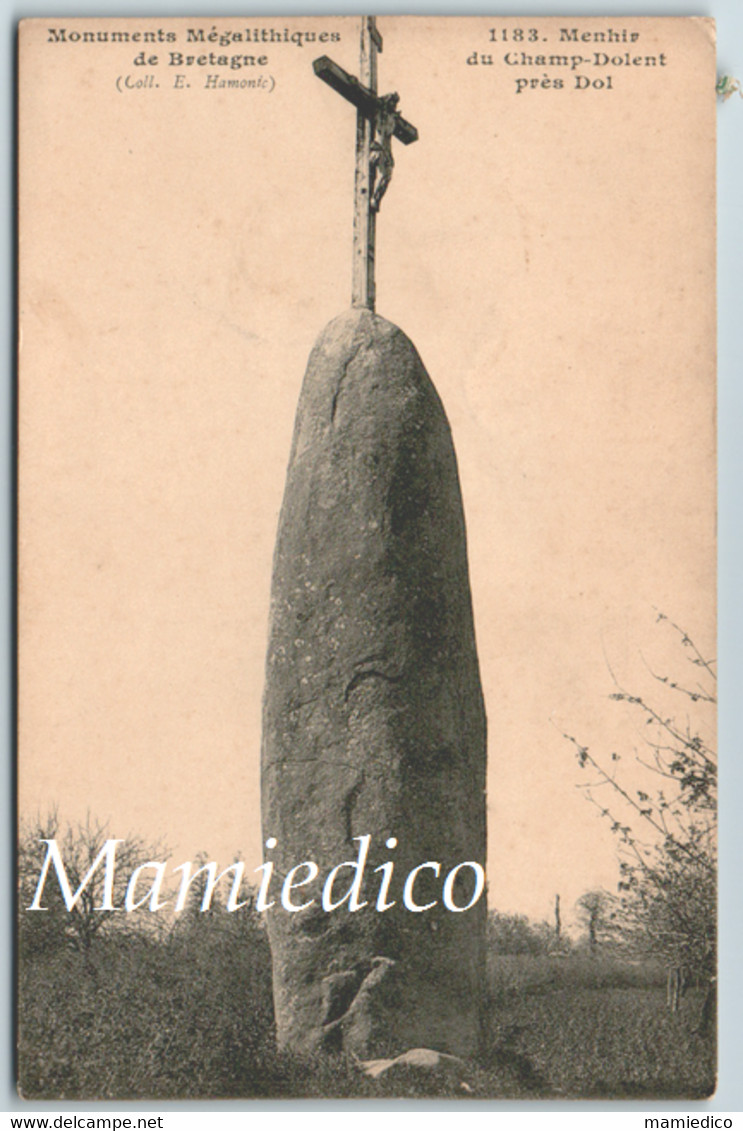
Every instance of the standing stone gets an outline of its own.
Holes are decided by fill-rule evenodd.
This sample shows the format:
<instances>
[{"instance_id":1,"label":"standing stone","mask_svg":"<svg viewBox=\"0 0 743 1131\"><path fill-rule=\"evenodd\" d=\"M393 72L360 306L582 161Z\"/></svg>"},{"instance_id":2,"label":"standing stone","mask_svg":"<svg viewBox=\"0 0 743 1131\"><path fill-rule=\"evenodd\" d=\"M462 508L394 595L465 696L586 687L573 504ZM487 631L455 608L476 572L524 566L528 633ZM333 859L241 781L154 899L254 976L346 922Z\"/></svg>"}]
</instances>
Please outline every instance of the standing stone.
<instances>
[{"instance_id":1,"label":"standing stone","mask_svg":"<svg viewBox=\"0 0 743 1131\"><path fill-rule=\"evenodd\" d=\"M486 728L473 626L462 503L451 433L441 402L411 342L398 328L365 309L353 309L328 324L312 351L299 402L274 562L262 756L263 836L276 838L269 922L278 1044L300 1052L343 1051L362 1057L393 1056L420 1046L462 1056L474 1053L478 1044L484 981L485 896L464 913L451 912L441 902L446 873L464 861L486 861L485 781ZM350 912L348 901L329 913L320 906L323 880L332 867L359 858L360 837L371 836L361 892L368 906ZM288 870L306 859L319 864L319 879L291 892L296 904L315 898L313 906L292 914L280 905L281 884ZM437 906L417 914L402 905L403 883L412 868L426 861L440 861L442 872L420 871L413 890L418 906L437 899ZM395 864L386 912L375 909L382 874L373 870L388 859ZM462 868L453 889L454 903L465 907L474 891L473 869ZM348 890L353 871L342 868L332 892L337 900Z\"/></svg>"}]
</instances>

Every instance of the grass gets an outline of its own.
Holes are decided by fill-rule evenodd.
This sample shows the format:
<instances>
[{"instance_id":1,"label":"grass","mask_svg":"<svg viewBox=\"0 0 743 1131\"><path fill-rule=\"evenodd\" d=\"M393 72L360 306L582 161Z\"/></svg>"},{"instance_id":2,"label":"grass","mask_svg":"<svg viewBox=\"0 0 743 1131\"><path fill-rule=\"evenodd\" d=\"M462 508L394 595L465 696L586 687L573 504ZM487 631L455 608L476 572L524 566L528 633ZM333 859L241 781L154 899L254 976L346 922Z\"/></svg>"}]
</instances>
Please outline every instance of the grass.
<instances>
[{"instance_id":1,"label":"grass","mask_svg":"<svg viewBox=\"0 0 743 1131\"><path fill-rule=\"evenodd\" d=\"M492 1066L512 1067L512 1082L501 1089L509 1095L556 1096L567 1098L607 1097L702 1098L711 1094L715 1087L716 1053L714 1040L696 1034L705 993L697 987L687 993L677 1014L666 1009L664 969L651 963L643 965L583 954L564 957L491 956L489 963L489 1028L486 1061Z\"/></svg>"},{"instance_id":2,"label":"grass","mask_svg":"<svg viewBox=\"0 0 743 1131\"><path fill-rule=\"evenodd\" d=\"M28 957L22 962L19 996L19 1065L21 1094L34 1099L98 1099L302 1096L322 1097L464 1095L450 1084L414 1078L369 1082L354 1065L336 1057L301 1061L277 1052L274 1044L268 947L262 931L252 928L239 937L208 927L164 941L102 939L88 957L62 949ZM611 1097L702 1098L714 1090L715 1043L694 1033L702 1006L702 990L690 990L676 1015L666 1009L662 970L579 954L566 957L490 956L483 1055L471 1067L472 1096L482 1098Z\"/></svg>"}]
</instances>

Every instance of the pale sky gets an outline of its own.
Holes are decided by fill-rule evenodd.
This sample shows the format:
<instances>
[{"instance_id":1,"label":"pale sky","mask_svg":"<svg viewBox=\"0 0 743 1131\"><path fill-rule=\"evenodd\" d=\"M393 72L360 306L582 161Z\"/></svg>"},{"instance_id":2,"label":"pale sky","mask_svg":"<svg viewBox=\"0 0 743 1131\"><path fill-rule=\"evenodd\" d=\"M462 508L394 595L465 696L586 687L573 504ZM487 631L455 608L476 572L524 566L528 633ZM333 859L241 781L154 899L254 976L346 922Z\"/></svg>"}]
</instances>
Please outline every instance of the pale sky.
<instances>
[{"instance_id":1,"label":"pale sky","mask_svg":"<svg viewBox=\"0 0 743 1131\"><path fill-rule=\"evenodd\" d=\"M23 813L57 806L63 819L78 820L90 809L118 836L133 832L169 843L174 866L201 849L225 865L240 851L251 868L260 862L259 779L260 715L272 552L297 398L310 347L328 320L349 306L354 111L312 74L312 59L325 52L351 72L358 68L355 18L261 20L230 17L219 28L272 27L340 33L338 43L265 45L271 89L205 90L205 68L186 72L188 87L177 90L166 44L155 67L134 68L132 44L48 43L47 22L27 25L21 60L21 617L20 788ZM631 692L655 686L647 668L678 673L679 649L654 615L659 608L689 631L705 654L714 655L714 66L707 25L700 21L613 21L640 30L642 56L665 54L667 65L613 70L613 90L537 89L516 94L515 77L545 70L508 65L489 38L524 21L381 18L380 90L399 90L401 112L420 129L420 141L395 151L396 170L378 222L378 310L411 336L441 396L451 423L463 488L477 638L489 727L489 883L493 905L548 918L558 891L566 914L582 891L616 885L616 845L577 785L582 780L563 730L597 749L632 749L639 739L623 705L609 700L615 676ZM539 35L556 51L564 21L539 19ZM116 89L127 75L153 75L153 88ZM167 21L112 21L110 27L177 27ZM467 65L473 51L496 53L494 66ZM180 51L187 29L213 22L185 20L178 28Z\"/></svg>"}]
</instances>

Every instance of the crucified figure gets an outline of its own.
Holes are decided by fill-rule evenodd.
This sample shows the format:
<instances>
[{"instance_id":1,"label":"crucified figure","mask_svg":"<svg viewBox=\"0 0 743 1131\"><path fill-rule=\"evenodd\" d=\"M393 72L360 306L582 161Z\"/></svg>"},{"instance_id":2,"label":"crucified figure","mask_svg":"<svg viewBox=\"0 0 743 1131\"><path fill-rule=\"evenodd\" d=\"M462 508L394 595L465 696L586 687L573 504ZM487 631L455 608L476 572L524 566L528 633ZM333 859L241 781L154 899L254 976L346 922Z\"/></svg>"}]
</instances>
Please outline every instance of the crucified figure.
<instances>
[{"instance_id":1,"label":"crucified figure","mask_svg":"<svg viewBox=\"0 0 743 1131\"><path fill-rule=\"evenodd\" d=\"M373 212L378 212L383 197L392 176L394 165L391 142L398 118L396 108L399 101L399 94L393 93L381 97L374 122L375 138L370 147L370 176L373 187L370 200L370 207Z\"/></svg>"}]
</instances>

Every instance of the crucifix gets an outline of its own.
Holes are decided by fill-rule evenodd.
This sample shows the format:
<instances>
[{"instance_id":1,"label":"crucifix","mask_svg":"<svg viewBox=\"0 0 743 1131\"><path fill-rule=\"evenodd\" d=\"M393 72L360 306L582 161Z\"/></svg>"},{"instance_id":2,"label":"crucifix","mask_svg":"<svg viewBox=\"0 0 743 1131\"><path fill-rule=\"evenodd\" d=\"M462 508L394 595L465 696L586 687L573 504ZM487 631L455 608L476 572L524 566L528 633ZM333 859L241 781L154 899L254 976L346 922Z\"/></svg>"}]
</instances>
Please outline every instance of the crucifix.
<instances>
[{"instance_id":1,"label":"crucifix","mask_svg":"<svg viewBox=\"0 0 743 1131\"><path fill-rule=\"evenodd\" d=\"M417 140L419 131L400 115L396 108L400 97L396 93L379 96L377 89L377 56L382 50L382 39L377 29L375 16L366 16L362 18L360 49L360 80L349 74L325 55L313 62L314 73L357 108L353 246L352 306L375 310L375 289L374 266L376 216L393 171L392 138L396 138L407 145Z\"/></svg>"}]
</instances>

